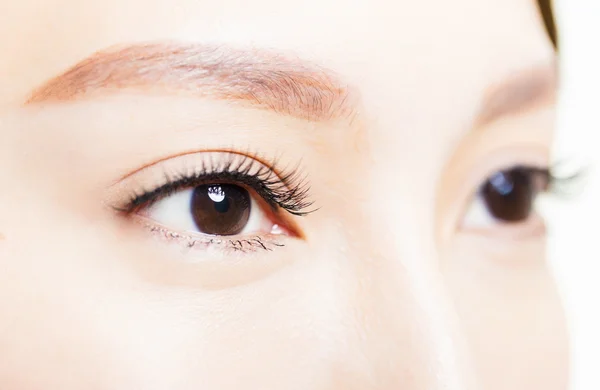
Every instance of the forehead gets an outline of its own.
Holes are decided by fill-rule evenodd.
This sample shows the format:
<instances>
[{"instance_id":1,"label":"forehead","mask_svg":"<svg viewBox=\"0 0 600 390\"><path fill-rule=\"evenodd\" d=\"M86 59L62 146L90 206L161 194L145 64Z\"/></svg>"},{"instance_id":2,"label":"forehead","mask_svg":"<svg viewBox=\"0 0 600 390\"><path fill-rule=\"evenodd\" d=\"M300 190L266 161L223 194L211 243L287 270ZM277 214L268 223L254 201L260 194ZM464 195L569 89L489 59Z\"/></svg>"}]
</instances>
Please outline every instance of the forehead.
<instances>
[{"instance_id":1,"label":"forehead","mask_svg":"<svg viewBox=\"0 0 600 390\"><path fill-rule=\"evenodd\" d=\"M323 0L288 1L260 0L249 2L242 0L201 1L195 0L109 0L100 2L71 0L25 0L11 5L0 28L5 36L20 36L24 39L0 41L0 52L5 60L0 63L0 74L11 76L2 82L8 87L0 92L0 99L22 98L34 87L96 51L117 44L168 39L216 44L224 43L287 50L339 72L355 84L366 84L364 93L369 94L369 87L378 91L381 85L389 85L390 76L405 87L433 80L431 75L452 76L455 80L474 73L489 78L506 69L537 61L551 50L534 0L429 0L417 1L357 0L353 1Z\"/></svg>"}]
</instances>

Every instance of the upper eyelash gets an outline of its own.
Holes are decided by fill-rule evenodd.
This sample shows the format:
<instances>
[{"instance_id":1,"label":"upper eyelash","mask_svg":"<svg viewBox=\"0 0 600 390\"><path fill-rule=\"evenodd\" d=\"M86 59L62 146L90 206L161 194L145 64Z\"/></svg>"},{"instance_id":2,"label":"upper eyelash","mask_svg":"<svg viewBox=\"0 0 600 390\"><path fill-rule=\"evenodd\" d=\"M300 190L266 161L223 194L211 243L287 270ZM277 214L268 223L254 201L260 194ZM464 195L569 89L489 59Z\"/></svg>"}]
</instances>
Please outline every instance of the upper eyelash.
<instances>
[{"instance_id":1,"label":"upper eyelash","mask_svg":"<svg viewBox=\"0 0 600 390\"><path fill-rule=\"evenodd\" d=\"M315 203L308 198L310 188L305 178L300 173L297 167L280 175L276 174L273 168L269 168L255 159L246 155L232 152L223 152L228 160L218 163L219 168L213 169L203 160L201 168L192 174L178 173L174 174L165 172L165 184L157 188L145 190L140 194L134 195L130 201L118 210L127 213L131 213L143 206L147 207L160 200L184 188L192 188L204 184L219 183L244 184L252 189L272 207L279 207L294 215L303 216L315 211L308 209ZM274 168L278 163L274 161L270 165Z\"/></svg>"},{"instance_id":2,"label":"upper eyelash","mask_svg":"<svg viewBox=\"0 0 600 390\"><path fill-rule=\"evenodd\" d=\"M558 174L559 166L556 166L549 170L549 187L550 192L559 196L567 198L574 197L580 194L586 181L588 170L586 167L581 167L570 173L564 173Z\"/></svg>"},{"instance_id":3,"label":"upper eyelash","mask_svg":"<svg viewBox=\"0 0 600 390\"><path fill-rule=\"evenodd\" d=\"M541 175L547 182L547 186L543 192L547 192L555 195L568 197L576 195L579 191L578 185L582 183L585 178L586 171L583 169L579 169L573 173L569 174L557 174L558 168L554 166L546 168L542 168L518 165L513 167L510 169L519 168L524 169L536 175Z\"/></svg>"}]
</instances>

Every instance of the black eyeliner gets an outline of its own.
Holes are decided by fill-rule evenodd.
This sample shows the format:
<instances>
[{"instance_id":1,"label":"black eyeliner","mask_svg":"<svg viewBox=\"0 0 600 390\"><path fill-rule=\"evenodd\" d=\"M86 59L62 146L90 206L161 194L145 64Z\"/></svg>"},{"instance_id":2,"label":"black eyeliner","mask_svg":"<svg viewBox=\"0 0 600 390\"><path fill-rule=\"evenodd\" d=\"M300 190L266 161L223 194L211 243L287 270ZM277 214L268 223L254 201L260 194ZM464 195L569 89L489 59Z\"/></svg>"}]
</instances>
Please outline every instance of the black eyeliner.
<instances>
[{"instance_id":1,"label":"black eyeliner","mask_svg":"<svg viewBox=\"0 0 600 390\"><path fill-rule=\"evenodd\" d=\"M314 203L308 199L309 186L296 168L280 176L271 169L263 165L253 158L245 155L228 154L229 159L216 170L208 169L205 163L200 170L192 175L180 174L166 174L166 183L159 187L137 194L123 207L116 209L120 212L131 213L143 207L149 207L156 202L180 190L208 184L225 184L240 185L252 190L274 209L280 208L294 215L301 216L308 214L314 210L306 211Z\"/></svg>"}]
</instances>

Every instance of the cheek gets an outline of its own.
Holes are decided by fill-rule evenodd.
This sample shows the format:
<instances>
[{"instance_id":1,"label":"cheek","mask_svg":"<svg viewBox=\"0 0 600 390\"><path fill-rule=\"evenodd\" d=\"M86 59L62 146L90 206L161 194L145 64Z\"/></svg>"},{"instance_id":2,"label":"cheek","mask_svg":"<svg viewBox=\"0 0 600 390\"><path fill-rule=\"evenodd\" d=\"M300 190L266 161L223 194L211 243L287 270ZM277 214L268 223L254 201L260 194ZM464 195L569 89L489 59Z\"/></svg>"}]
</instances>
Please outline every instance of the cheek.
<instances>
[{"instance_id":1,"label":"cheek","mask_svg":"<svg viewBox=\"0 0 600 390\"><path fill-rule=\"evenodd\" d=\"M543 239L534 239L518 244L506 243L500 248L494 248L487 243L478 242L471 237L462 236L457 238L444 256L444 273L463 324L477 370L481 373L482 386L487 389L528 388L566 389L567 379L568 343L564 314L554 281L545 263L545 243Z\"/></svg>"},{"instance_id":2,"label":"cheek","mask_svg":"<svg viewBox=\"0 0 600 390\"><path fill-rule=\"evenodd\" d=\"M165 371L169 370L169 361L158 364L161 354L155 352L164 350L164 338L157 337L155 329L161 318L153 315L152 306L139 297L144 285L127 269L118 244L100 229L98 221L84 221L46 204L31 202L19 209L23 212L32 214L26 218L32 223L23 223L20 215L9 215L10 237L1 247L0 299L0 347L3 355L10 357L0 365L0 384L15 384L5 388L24 389L59 388L66 389L75 387L94 388L114 388L117 381L120 388L136 388L130 378L138 376L142 365Z\"/></svg>"},{"instance_id":3,"label":"cheek","mask_svg":"<svg viewBox=\"0 0 600 390\"><path fill-rule=\"evenodd\" d=\"M334 324L339 323L331 298L332 290L326 287L332 271L322 267L306 269L303 265L288 267L262 280L231 288L210 290L197 283L172 284L166 275L161 284L145 276L158 270L152 270L152 260L111 238L111 234L77 219L71 220L39 211L37 219L41 224L13 234L1 257L11 260L2 265L0 283L0 347L9 360L0 365L0 383L15 389L68 388L133 388L154 389L177 388L313 388L315 383L327 382L329 354L337 334ZM49 226L42 221L53 221L54 229L44 232L40 226ZM146 274L131 264L145 261ZM26 244L30 236L40 237L33 244ZM223 274L220 269L211 271L213 275Z\"/></svg>"}]
</instances>

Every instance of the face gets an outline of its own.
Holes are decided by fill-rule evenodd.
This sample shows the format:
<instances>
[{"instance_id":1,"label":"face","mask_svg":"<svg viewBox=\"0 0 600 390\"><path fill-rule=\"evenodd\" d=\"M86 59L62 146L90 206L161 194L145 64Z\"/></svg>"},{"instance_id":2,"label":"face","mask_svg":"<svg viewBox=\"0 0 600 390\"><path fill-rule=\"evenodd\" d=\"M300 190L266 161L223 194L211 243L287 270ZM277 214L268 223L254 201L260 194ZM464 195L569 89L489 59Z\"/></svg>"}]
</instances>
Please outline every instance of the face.
<instances>
[{"instance_id":1,"label":"face","mask_svg":"<svg viewBox=\"0 0 600 390\"><path fill-rule=\"evenodd\" d=\"M554 180L549 169L555 106L555 55L534 0L318 1L161 0L53 1L24 0L3 2L0 48L0 179L4 184L0 196L0 389L56 389L564 389L566 382L567 343L561 306L545 258L544 221L534 206Z\"/></svg>"}]
</instances>

